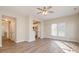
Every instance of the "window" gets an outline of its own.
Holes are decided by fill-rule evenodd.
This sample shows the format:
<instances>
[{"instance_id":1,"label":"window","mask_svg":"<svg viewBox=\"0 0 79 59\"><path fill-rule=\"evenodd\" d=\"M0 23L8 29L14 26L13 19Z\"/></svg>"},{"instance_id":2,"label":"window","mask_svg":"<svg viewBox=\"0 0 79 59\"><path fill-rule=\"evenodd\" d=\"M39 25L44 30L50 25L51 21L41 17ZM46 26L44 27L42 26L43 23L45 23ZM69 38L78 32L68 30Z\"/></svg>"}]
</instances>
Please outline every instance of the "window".
<instances>
[{"instance_id":1,"label":"window","mask_svg":"<svg viewBox=\"0 0 79 59\"><path fill-rule=\"evenodd\" d=\"M58 23L56 24L52 24L51 28L52 32L50 33L54 36L58 36L63 37L65 36L65 23Z\"/></svg>"},{"instance_id":2,"label":"window","mask_svg":"<svg viewBox=\"0 0 79 59\"><path fill-rule=\"evenodd\" d=\"M57 36L57 24L52 24L52 34L53 36Z\"/></svg>"}]
</instances>

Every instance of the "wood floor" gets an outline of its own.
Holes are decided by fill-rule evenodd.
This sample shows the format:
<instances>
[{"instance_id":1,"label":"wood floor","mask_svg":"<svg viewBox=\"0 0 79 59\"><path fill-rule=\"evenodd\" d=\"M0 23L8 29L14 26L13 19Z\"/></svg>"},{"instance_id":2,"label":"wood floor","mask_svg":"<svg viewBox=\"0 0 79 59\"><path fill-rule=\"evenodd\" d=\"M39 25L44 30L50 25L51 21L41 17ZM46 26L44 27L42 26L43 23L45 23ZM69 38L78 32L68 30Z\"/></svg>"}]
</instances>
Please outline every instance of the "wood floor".
<instances>
[{"instance_id":1,"label":"wood floor","mask_svg":"<svg viewBox=\"0 0 79 59\"><path fill-rule=\"evenodd\" d=\"M1 48L0 49L0 53L65 53L65 51L70 52L75 51L76 53L79 52L79 44L75 43L67 42L60 41L56 41L51 39L40 39L35 41L28 43L30 42L25 42L17 43L17 44L9 40L5 40L3 43L3 47Z\"/></svg>"}]
</instances>

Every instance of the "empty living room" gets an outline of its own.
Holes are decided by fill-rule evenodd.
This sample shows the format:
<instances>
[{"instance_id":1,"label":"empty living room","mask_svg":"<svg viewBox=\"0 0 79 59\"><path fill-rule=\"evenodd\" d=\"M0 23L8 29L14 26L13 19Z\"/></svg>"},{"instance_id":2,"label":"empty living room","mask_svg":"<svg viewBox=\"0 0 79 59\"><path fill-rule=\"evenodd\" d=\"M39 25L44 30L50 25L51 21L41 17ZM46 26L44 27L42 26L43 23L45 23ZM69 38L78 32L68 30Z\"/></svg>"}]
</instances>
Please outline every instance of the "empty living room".
<instances>
[{"instance_id":1,"label":"empty living room","mask_svg":"<svg viewBox=\"0 0 79 59\"><path fill-rule=\"evenodd\" d=\"M0 59L79 59L79 1L77 0L0 0Z\"/></svg>"},{"instance_id":2,"label":"empty living room","mask_svg":"<svg viewBox=\"0 0 79 59\"><path fill-rule=\"evenodd\" d=\"M0 6L0 53L79 53L79 6Z\"/></svg>"}]
</instances>

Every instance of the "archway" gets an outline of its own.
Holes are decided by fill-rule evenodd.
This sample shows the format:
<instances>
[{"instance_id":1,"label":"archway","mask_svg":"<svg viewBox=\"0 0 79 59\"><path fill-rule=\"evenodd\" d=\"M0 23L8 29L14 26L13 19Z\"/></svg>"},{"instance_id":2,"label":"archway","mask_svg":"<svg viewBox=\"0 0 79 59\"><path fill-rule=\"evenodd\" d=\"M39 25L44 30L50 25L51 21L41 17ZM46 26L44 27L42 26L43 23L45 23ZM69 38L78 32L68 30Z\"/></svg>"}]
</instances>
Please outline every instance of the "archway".
<instances>
[{"instance_id":1,"label":"archway","mask_svg":"<svg viewBox=\"0 0 79 59\"><path fill-rule=\"evenodd\" d=\"M8 16L3 15L2 18L2 45L3 47L7 47L11 46L15 43L16 39L16 19L14 17Z\"/></svg>"},{"instance_id":2,"label":"archway","mask_svg":"<svg viewBox=\"0 0 79 59\"><path fill-rule=\"evenodd\" d=\"M33 20L33 29L35 32L35 38L36 40L40 39L40 32L41 31L40 27L41 29L40 25L40 21L38 20Z\"/></svg>"}]
</instances>

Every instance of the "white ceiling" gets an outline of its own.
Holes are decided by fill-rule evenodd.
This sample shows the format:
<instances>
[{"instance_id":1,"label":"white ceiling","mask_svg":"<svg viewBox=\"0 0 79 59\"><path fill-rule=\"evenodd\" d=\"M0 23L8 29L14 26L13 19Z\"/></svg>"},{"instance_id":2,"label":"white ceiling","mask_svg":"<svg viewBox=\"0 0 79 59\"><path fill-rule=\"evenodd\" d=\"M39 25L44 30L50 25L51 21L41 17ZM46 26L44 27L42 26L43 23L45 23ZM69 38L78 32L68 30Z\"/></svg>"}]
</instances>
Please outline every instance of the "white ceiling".
<instances>
[{"instance_id":1,"label":"white ceiling","mask_svg":"<svg viewBox=\"0 0 79 59\"><path fill-rule=\"evenodd\" d=\"M71 15L78 13L79 13L79 6L53 6L50 10L55 12L53 13L49 13L49 14L45 16L40 14L39 15L37 14L38 10L35 8L40 8L38 7L42 8L42 6L0 6L0 10L4 10L13 12L19 14L23 15L24 16L29 16L27 15L34 17L38 17L38 18L46 20L54 18L66 16ZM74 8L77 8L77 10L74 10Z\"/></svg>"}]
</instances>

